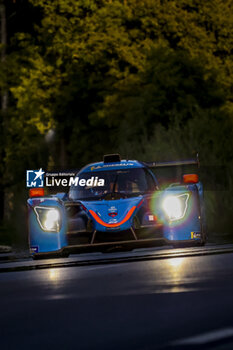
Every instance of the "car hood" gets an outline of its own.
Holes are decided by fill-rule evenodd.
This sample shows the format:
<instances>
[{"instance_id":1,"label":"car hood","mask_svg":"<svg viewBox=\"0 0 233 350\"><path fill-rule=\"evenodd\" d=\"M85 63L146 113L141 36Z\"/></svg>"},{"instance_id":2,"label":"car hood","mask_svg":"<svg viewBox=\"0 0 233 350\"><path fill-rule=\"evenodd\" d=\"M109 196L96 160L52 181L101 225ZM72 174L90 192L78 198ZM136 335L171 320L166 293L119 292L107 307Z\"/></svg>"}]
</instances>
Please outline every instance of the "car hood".
<instances>
[{"instance_id":1,"label":"car hood","mask_svg":"<svg viewBox=\"0 0 233 350\"><path fill-rule=\"evenodd\" d=\"M108 229L116 227L123 229L127 229L131 226L133 218L143 201L143 196L138 196L140 197L135 197L131 198L115 200L87 201L80 201L86 209L88 214L94 222L97 230L103 230L103 228L108 228Z\"/></svg>"}]
</instances>

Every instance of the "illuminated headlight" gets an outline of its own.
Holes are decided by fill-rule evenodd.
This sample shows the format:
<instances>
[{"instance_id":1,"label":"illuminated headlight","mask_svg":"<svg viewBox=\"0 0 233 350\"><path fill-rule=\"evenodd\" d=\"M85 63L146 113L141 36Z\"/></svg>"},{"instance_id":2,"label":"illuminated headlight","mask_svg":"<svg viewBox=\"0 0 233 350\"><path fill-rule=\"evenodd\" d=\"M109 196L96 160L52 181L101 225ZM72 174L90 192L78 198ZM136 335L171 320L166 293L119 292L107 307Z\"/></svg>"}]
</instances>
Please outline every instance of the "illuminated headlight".
<instances>
[{"instance_id":1,"label":"illuminated headlight","mask_svg":"<svg viewBox=\"0 0 233 350\"><path fill-rule=\"evenodd\" d=\"M187 210L189 195L188 193L184 194L178 195L173 195L165 197L163 201L162 207L166 215L169 219L171 221L173 221L181 219L185 216Z\"/></svg>"},{"instance_id":2,"label":"illuminated headlight","mask_svg":"<svg viewBox=\"0 0 233 350\"><path fill-rule=\"evenodd\" d=\"M36 207L34 208L37 218L38 222L43 230L46 231L52 231L59 232L61 224L60 212L57 208L41 207Z\"/></svg>"}]
</instances>

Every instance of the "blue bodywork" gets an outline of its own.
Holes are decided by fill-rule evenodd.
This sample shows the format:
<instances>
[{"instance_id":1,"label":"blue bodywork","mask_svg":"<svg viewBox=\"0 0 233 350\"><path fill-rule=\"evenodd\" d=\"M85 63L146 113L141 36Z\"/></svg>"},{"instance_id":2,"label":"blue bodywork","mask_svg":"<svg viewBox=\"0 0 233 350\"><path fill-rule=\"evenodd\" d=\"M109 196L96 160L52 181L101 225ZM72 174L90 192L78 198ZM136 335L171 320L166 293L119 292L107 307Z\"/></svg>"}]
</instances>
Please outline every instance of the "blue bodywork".
<instances>
[{"instance_id":1,"label":"blue bodywork","mask_svg":"<svg viewBox=\"0 0 233 350\"><path fill-rule=\"evenodd\" d=\"M102 162L90 164L79 171L76 176L80 178L87 176L102 174L113 174L120 177L129 170L129 174L133 174L141 169L146 172L150 189L142 193L126 195L128 193L115 188L111 193L105 191L96 198L75 198L75 187L71 186L69 193L50 196L28 198L28 207L29 243L32 254L60 252L71 247L86 247L90 245L95 245L98 235L102 236L101 241L97 240L98 246L109 241L115 244L126 241L138 242L161 240L172 243L182 242L191 243L205 243L204 228L204 212L203 189L201 183L179 184L169 185L165 190L160 190L156 177L149 167L139 161L123 160L118 162L106 163ZM175 196L183 200L185 207L183 218L175 220L168 218L163 207L164 199L170 196ZM59 225L56 226L56 230L45 230L40 221L40 216L55 208L59 214ZM111 237L119 237L113 242ZM85 240L81 244L80 237Z\"/></svg>"}]
</instances>

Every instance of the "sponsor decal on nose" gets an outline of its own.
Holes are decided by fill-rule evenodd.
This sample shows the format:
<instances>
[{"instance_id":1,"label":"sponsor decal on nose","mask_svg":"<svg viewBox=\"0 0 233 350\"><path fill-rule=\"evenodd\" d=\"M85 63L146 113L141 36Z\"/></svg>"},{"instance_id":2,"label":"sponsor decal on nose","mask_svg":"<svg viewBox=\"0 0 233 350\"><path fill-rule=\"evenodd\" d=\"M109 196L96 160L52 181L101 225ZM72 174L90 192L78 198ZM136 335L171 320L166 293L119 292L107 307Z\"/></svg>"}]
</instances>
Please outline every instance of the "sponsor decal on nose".
<instances>
[{"instance_id":1,"label":"sponsor decal on nose","mask_svg":"<svg viewBox=\"0 0 233 350\"><path fill-rule=\"evenodd\" d=\"M111 212L107 214L113 218L116 216L117 216L117 212Z\"/></svg>"}]
</instances>

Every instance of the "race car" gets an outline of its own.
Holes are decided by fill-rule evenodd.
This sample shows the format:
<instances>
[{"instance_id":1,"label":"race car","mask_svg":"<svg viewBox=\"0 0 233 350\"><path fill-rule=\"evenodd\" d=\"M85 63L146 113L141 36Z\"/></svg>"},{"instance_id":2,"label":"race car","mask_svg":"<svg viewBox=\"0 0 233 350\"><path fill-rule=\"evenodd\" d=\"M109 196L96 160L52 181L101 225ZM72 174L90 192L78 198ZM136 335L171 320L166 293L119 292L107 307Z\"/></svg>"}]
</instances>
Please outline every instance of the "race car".
<instances>
[{"instance_id":1,"label":"race car","mask_svg":"<svg viewBox=\"0 0 233 350\"><path fill-rule=\"evenodd\" d=\"M133 249L137 247L151 246L159 244L184 245L202 245L206 242L205 227L205 215L203 193L203 188L197 173L182 173L178 182L170 182L164 185L161 176L156 177L156 172L161 168L167 168L167 173L171 175L171 169L179 165L183 166L190 165L198 166L198 160L158 163L154 162L148 163L132 160L122 160L119 154L105 155L103 161L89 164L80 170L72 181L68 193L59 193L45 196L43 188L31 188L28 202L28 218L30 250L34 258L53 256L67 256L71 253L95 250L108 251L116 249Z\"/></svg>"}]
</instances>

